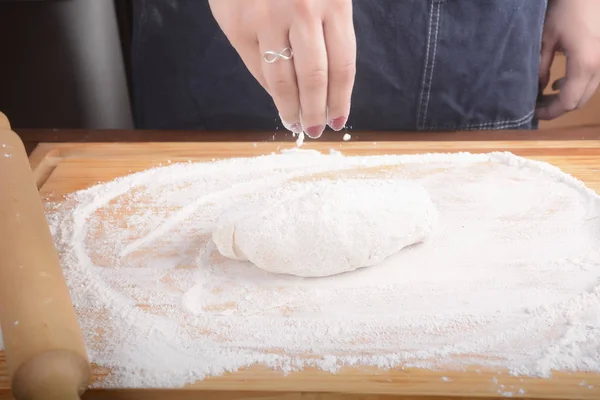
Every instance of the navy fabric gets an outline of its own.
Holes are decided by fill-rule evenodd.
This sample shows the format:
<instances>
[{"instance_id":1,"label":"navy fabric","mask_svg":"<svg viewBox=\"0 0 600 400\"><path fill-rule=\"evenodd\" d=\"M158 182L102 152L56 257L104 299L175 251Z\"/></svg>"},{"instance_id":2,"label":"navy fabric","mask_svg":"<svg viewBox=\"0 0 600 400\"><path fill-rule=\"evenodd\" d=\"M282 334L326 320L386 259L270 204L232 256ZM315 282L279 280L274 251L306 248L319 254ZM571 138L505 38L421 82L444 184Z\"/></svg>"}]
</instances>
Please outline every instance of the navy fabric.
<instances>
[{"instance_id":1,"label":"navy fabric","mask_svg":"<svg viewBox=\"0 0 600 400\"><path fill-rule=\"evenodd\" d=\"M357 74L348 126L361 130L432 130L501 129L529 129L537 126L533 113L538 93L538 68L546 0L354 0L354 15L358 49ZM134 27L133 66L135 119L137 127L144 129L266 130L283 129L271 99L249 73L213 18L206 0L134 0Z\"/></svg>"}]
</instances>

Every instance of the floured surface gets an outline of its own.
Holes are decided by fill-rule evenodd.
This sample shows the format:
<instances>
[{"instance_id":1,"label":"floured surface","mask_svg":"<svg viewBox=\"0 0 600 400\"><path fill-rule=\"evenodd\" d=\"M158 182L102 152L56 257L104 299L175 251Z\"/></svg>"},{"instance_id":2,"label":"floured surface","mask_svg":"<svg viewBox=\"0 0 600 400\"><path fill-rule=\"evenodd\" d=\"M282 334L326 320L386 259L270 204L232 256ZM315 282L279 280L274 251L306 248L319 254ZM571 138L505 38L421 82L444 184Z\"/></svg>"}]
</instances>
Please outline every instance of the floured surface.
<instances>
[{"instance_id":1,"label":"floured surface","mask_svg":"<svg viewBox=\"0 0 600 400\"><path fill-rule=\"evenodd\" d=\"M81 192L49 211L49 217L93 361L113 371L101 386L171 387L258 363L288 371L310 365L333 371L343 365L461 369L469 364L507 368L518 374L547 376L551 370L600 371L600 253L600 210L596 195L557 169L506 154L344 158L339 155L324 156L309 152L294 152L281 155L213 163L180 165L149 171ZM385 176L389 179L410 179L426 187L440 213L441 230L431 240L400 254L375 267L325 279L303 279L269 274L248 264L230 261L219 256L209 239L217 216L246 193L265 189L291 178L320 173L358 176Z\"/></svg>"}]
</instances>

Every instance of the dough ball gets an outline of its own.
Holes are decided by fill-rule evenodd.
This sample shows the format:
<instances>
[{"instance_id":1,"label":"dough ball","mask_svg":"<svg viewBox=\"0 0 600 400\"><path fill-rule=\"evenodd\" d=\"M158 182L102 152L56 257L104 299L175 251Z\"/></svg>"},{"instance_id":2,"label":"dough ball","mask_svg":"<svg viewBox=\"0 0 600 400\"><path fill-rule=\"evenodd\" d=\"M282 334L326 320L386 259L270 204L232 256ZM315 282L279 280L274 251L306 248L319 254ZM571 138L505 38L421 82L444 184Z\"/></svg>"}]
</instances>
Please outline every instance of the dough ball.
<instances>
[{"instance_id":1,"label":"dough ball","mask_svg":"<svg viewBox=\"0 0 600 400\"><path fill-rule=\"evenodd\" d=\"M325 179L314 181L291 181L268 191L257 193L233 206L222 214L213 233L213 240L222 255L232 259L249 261L261 269L275 273L296 275L302 277L324 277L376 265L407 246L423 241L432 230L437 221L437 211L426 190L417 184L405 181L377 179L358 179L336 180Z\"/></svg>"}]
</instances>

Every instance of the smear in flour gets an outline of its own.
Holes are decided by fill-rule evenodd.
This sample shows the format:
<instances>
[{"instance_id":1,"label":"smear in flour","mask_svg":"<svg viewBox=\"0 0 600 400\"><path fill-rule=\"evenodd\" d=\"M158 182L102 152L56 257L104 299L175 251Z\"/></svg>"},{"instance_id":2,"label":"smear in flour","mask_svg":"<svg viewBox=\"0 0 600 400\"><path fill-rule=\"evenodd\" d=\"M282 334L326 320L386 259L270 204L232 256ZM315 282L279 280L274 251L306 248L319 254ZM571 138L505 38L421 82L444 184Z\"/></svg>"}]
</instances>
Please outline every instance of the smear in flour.
<instances>
[{"instance_id":1,"label":"smear in flour","mask_svg":"<svg viewBox=\"0 0 600 400\"><path fill-rule=\"evenodd\" d=\"M79 192L48 208L48 216L92 361L112 371L99 387L172 387L260 363L286 372L312 365L334 373L343 364L385 367L461 368L471 364L509 369L514 374L546 376L553 370L600 371L600 217L599 197L578 181L551 166L502 153L483 155L471 154L352 157L296 151L283 154L202 164L186 163L145 171ZM389 179L408 179L426 187L440 214L440 228L435 237L372 268L323 279L308 279L270 274L245 263L222 258L209 239L217 217L246 193L266 190L289 179L321 172L375 168Z\"/></svg>"}]
</instances>

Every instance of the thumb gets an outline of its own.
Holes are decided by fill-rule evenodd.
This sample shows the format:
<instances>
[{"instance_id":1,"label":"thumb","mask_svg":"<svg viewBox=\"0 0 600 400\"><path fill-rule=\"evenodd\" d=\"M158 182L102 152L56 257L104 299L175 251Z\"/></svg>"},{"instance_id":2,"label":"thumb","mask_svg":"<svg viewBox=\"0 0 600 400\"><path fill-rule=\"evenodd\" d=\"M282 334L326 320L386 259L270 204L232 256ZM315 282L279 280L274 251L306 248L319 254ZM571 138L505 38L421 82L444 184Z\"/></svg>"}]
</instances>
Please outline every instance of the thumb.
<instances>
[{"instance_id":1,"label":"thumb","mask_svg":"<svg viewBox=\"0 0 600 400\"><path fill-rule=\"evenodd\" d=\"M558 42L555 37L553 37L545 33L542 41L541 54L538 73L539 77L539 87L541 92L546 88L550 80L550 71L555 55L557 48Z\"/></svg>"}]
</instances>

